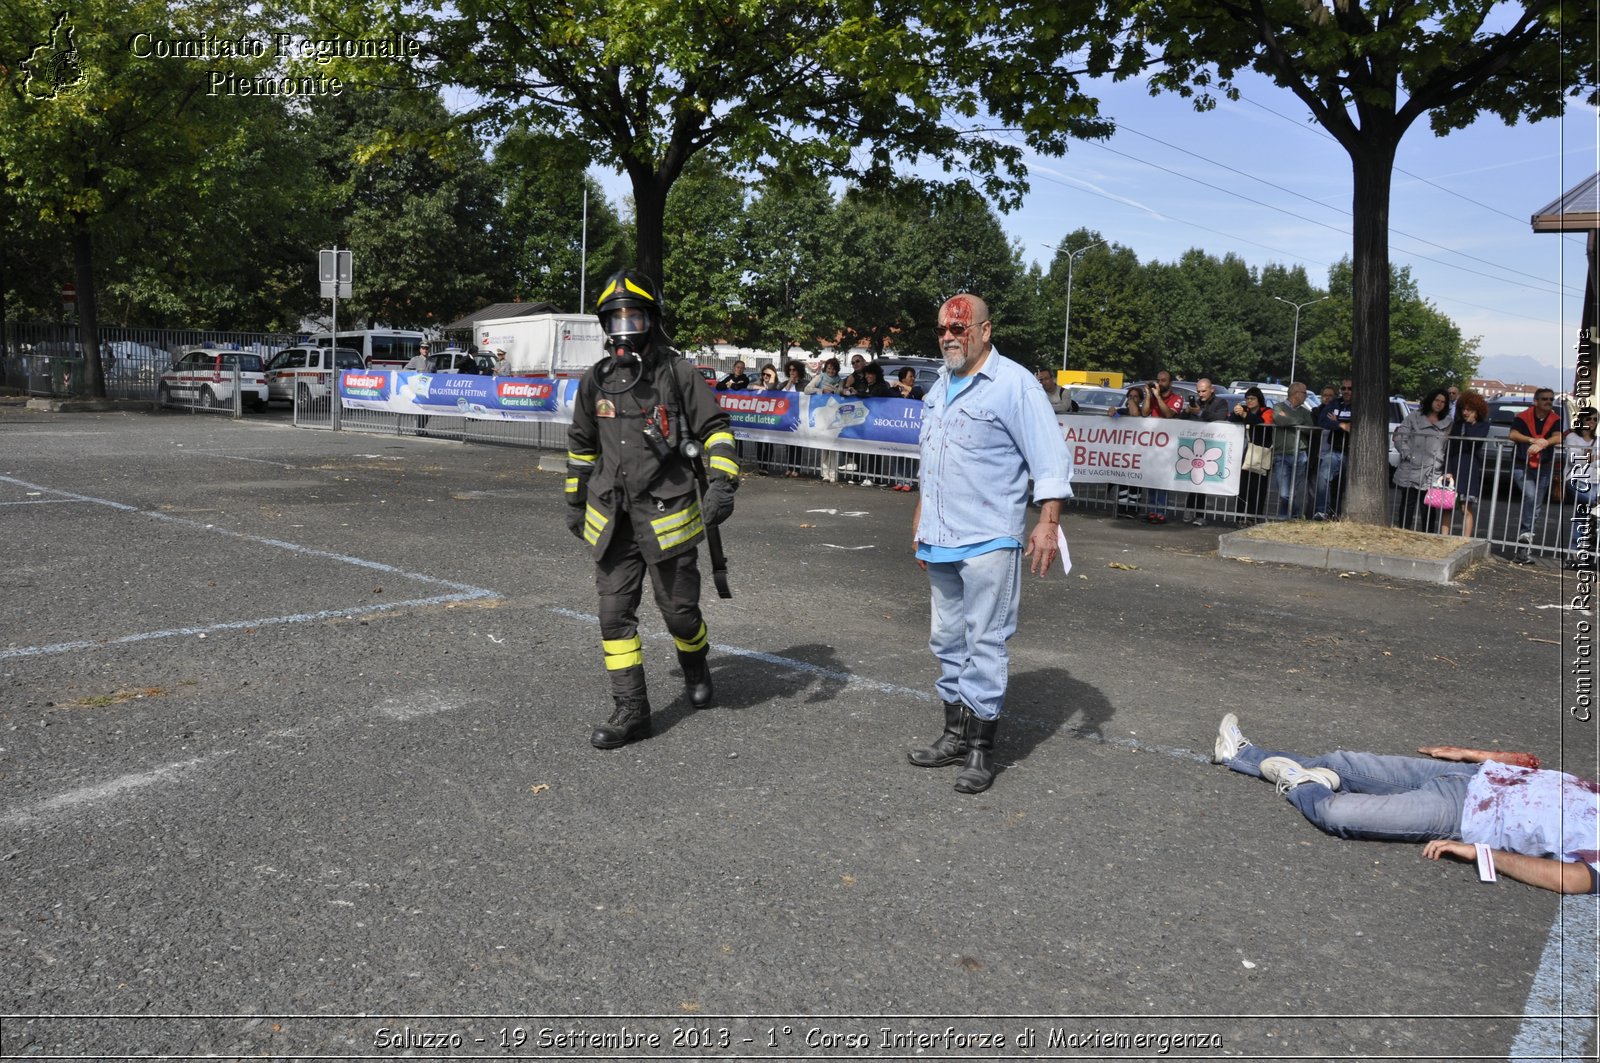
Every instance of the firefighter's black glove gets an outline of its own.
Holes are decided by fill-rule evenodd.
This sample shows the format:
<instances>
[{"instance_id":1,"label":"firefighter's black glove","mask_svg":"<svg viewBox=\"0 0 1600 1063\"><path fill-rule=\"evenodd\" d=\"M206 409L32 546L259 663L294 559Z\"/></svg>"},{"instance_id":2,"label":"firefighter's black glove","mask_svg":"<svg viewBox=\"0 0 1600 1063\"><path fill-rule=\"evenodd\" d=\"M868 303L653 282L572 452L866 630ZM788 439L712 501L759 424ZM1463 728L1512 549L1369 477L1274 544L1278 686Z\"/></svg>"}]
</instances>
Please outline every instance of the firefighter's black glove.
<instances>
[{"instance_id":1,"label":"firefighter's black glove","mask_svg":"<svg viewBox=\"0 0 1600 1063\"><path fill-rule=\"evenodd\" d=\"M569 506L566 521L567 526L572 533L580 539L584 537L585 525L585 508L581 506Z\"/></svg>"},{"instance_id":2,"label":"firefighter's black glove","mask_svg":"<svg viewBox=\"0 0 1600 1063\"><path fill-rule=\"evenodd\" d=\"M726 521L733 511L735 486L729 479L719 479L708 486L703 497L701 505L703 522L708 527L714 527Z\"/></svg>"}]
</instances>

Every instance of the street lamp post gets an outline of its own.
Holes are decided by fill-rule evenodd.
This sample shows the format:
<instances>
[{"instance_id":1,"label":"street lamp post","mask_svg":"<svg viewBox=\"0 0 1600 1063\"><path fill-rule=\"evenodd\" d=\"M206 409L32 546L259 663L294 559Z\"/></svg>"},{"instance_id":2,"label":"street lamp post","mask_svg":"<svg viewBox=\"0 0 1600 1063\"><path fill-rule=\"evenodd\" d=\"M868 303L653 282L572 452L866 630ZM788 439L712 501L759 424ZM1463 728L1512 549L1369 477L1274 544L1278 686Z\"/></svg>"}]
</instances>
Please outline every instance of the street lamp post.
<instances>
[{"instance_id":1,"label":"street lamp post","mask_svg":"<svg viewBox=\"0 0 1600 1063\"><path fill-rule=\"evenodd\" d=\"M1070 316L1074 266L1078 256L1096 247L1106 245L1110 241L1100 241L1081 248L1067 252L1068 270L1068 278L1063 340L1063 355L1062 370L1066 371L1068 367L1068 359L1070 332ZM1060 251L1064 249L1056 245L1040 242L1045 246Z\"/></svg>"},{"instance_id":2,"label":"street lamp post","mask_svg":"<svg viewBox=\"0 0 1600 1063\"><path fill-rule=\"evenodd\" d=\"M1288 383L1294 383L1297 358L1298 336L1298 326L1302 309L1309 306L1327 299L1332 296L1326 296L1303 303L1296 303L1278 296L1272 296L1277 301L1282 302L1295 308L1295 316L1292 349L1291 366Z\"/></svg>"}]
</instances>

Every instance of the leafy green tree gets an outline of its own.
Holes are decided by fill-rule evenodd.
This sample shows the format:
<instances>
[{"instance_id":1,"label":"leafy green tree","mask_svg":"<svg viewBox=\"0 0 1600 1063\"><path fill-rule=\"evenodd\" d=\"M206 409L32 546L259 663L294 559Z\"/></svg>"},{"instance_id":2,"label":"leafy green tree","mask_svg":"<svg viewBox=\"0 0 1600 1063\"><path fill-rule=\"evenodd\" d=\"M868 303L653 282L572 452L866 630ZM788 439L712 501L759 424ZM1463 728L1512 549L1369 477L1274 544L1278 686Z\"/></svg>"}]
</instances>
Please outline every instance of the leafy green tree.
<instances>
[{"instance_id":1,"label":"leafy green tree","mask_svg":"<svg viewBox=\"0 0 1600 1063\"><path fill-rule=\"evenodd\" d=\"M785 0L740 6L721 0L639 0L622 6L597 0L456 0L430 16L426 31L437 58L436 76L462 85L485 101L472 117L504 122L520 120L587 147L594 159L618 167L631 181L637 240L636 265L650 275L662 272L667 195L695 156L708 151L734 172L769 172L786 164L882 186L907 165L930 160L974 176L991 196L1014 202L1025 187L1024 153L1029 149L1060 155L1072 135L1104 135L1110 130L1061 58L1078 52L1087 66L1104 68L1114 57L1088 3L970 5L952 0ZM967 128L985 114L1022 133L1013 139L977 135ZM389 0L371 0L357 17L388 17Z\"/></svg>"},{"instance_id":2,"label":"leafy green tree","mask_svg":"<svg viewBox=\"0 0 1600 1063\"><path fill-rule=\"evenodd\" d=\"M1568 95L1597 101L1597 67L1572 57L1595 54L1597 26L1591 7L1549 0L1497 4L1474 0L1120 0L1103 5L1105 12L1126 19L1121 74L1153 69L1152 87L1193 97L1201 110L1214 105L1213 91L1232 95L1239 70L1257 70L1293 93L1349 154L1353 176L1353 314L1351 352L1357 389L1349 461L1347 514L1373 524L1387 520L1386 402L1390 387L1389 205L1393 165L1400 140L1423 117L1439 135L1464 127L1486 112L1508 122L1559 116Z\"/></svg>"},{"instance_id":3,"label":"leafy green tree","mask_svg":"<svg viewBox=\"0 0 1600 1063\"><path fill-rule=\"evenodd\" d=\"M818 353L821 339L832 339L841 324L835 311L818 296L818 287L827 270L830 224L836 206L825 176L785 173L767 181L750 204L745 216L744 244L749 274L744 292L743 325L736 337L745 345L784 353L793 345Z\"/></svg>"},{"instance_id":4,"label":"leafy green tree","mask_svg":"<svg viewBox=\"0 0 1600 1063\"><path fill-rule=\"evenodd\" d=\"M1429 389L1454 384L1464 387L1478 369L1477 338L1463 339L1458 325L1422 297L1408 267L1393 267L1390 285L1390 392L1418 399ZM1348 258L1330 268L1328 301L1317 306L1315 319L1303 318L1300 352L1306 378L1325 384L1352 373L1353 270Z\"/></svg>"},{"instance_id":5,"label":"leafy green tree","mask_svg":"<svg viewBox=\"0 0 1600 1063\"><path fill-rule=\"evenodd\" d=\"M1051 364L1060 367L1064 348L1068 358L1067 369L1097 369L1129 373L1154 372L1145 368L1152 308L1147 278L1134 250L1108 241L1098 231L1079 228L1058 241L1046 282L1046 304L1053 331ZM1066 294L1069 281L1068 256L1081 251L1071 269L1071 321L1067 320Z\"/></svg>"},{"instance_id":6,"label":"leafy green tree","mask_svg":"<svg viewBox=\"0 0 1600 1063\"><path fill-rule=\"evenodd\" d=\"M707 346L730 338L744 314L743 301L744 279L748 270L743 241L746 186L705 156L693 160L667 200L665 222L678 235L665 256L662 284L667 330L680 347Z\"/></svg>"},{"instance_id":7,"label":"leafy green tree","mask_svg":"<svg viewBox=\"0 0 1600 1063\"><path fill-rule=\"evenodd\" d=\"M512 274L496 234L501 221L495 176L483 161L488 152L470 130L459 126L433 90L399 88L389 91L351 91L315 100L312 112L313 138L329 147L322 161L324 177L333 190L334 227L330 238L353 252L356 274L354 297L340 307L353 320L399 327L434 327L490 302L504 300Z\"/></svg>"},{"instance_id":8,"label":"leafy green tree","mask_svg":"<svg viewBox=\"0 0 1600 1063\"><path fill-rule=\"evenodd\" d=\"M84 0L65 12L40 0L12 0L0 25L0 62L4 67L4 87L0 94L0 161L9 197L24 225L48 227L62 234L70 252L90 393L105 394L99 347L100 279L107 242L145 236L141 224L172 217L171 198L181 190L193 198L204 198L231 181L239 142L231 136L240 118L239 99L206 92L208 60L163 59L158 70L129 47L135 34L177 35L198 24L223 37L256 32L258 11L237 5L129 0ZM265 60L240 60L232 66L248 74Z\"/></svg>"},{"instance_id":9,"label":"leafy green tree","mask_svg":"<svg viewBox=\"0 0 1600 1063\"><path fill-rule=\"evenodd\" d=\"M559 137L516 126L496 146L492 169L500 187L501 223L495 235L496 250L509 274L510 290L518 301L543 301L589 313L606 277L628 264L627 233L614 208L595 181L585 172L588 152ZM581 285L587 305L579 306L580 276L585 256L585 197L587 201L587 269Z\"/></svg>"}]
</instances>

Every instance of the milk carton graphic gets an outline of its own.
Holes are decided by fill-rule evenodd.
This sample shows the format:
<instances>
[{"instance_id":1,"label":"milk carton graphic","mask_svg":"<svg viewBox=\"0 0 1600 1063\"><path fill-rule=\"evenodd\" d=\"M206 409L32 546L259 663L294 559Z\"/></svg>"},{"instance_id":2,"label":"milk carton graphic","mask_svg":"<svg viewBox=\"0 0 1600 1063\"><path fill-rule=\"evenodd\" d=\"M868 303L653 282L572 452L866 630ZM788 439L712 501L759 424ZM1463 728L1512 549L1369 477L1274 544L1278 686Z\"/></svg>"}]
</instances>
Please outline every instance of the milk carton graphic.
<instances>
[{"instance_id":1,"label":"milk carton graphic","mask_svg":"<svg viewBox=\"0 0 1600 1063\"><path fill-rule=\"evenodd\" d=\"M432 381L431 375L419 373L414 373L407 378L397 391L396 398L404 405L414 401L420 404L424 402L428 397Z\"/></svg>"},{"instance_id":2,"label":"milk carton graphic","mask_svg":"<svg viewBox=\"0 0 1600 1063\"><path fill-rule=\"evenodd\" d=\"M811 406L810 412L809 427L828 432L838 432L846 428L865 423L868 417L868 409L864 402L843 401Z\"/></svg>"},{"instance_id":3,"label":"milk carton graphic","mask_svg":"<svg viewBox=\"0 0 1600 1063\"><path fill-rule=\"evenodd\" d=\"M470 400L464 396L456 400L457 410L466 415L487 414L491 412L485 405Z\"/></svg>"}]
</instances>

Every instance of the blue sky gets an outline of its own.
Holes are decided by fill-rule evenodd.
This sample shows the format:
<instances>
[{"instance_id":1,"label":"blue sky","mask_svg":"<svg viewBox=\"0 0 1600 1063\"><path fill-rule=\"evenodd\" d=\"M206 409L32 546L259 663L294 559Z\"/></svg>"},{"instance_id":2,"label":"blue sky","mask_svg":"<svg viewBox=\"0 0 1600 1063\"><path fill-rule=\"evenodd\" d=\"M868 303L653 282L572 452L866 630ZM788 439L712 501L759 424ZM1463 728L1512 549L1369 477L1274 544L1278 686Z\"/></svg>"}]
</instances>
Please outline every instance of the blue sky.
<instances>
[{"instance_id":1,"label":"blue sky","mask_svg":"<svg viewBox=\"0 0 1600 1063\"><path fill-rule=\"evenodd\" d=\"M1064 157L1030 157L1031 191L1021 208L1001 218L1027 260L1049 265L1053 245L1081 225L1134 250L1141 260L1173 260L1193 246L1217 255L1235 253L1256 267L1271 262L1303 264L1314 284L1325 284L1329 265L1350 254L1351 177L1348 157L1289 92L1258 78L1242 80L1242 97L1201 114L1179 96L1150 96L1141 83L1101 84L1102 111L1117 121L1120 130L1106 142L1076 142ZM1410 129L1400 148L1391 206L1391 258L1410 268L1423 296L1458 323L1466 336L1481 336L1481 357L1530 357L1549 370L1544 383L1570 382L1584 271L1584 238L1532 232L1530 215L1600 168L1600 112L1574 103L1563 119L1507 127L1492 116L1440 139L1422 122ZM621 175L596 170L609 198L620 207L630 189ZM1285 307L1285 331L1292 330L1293 310Z\"/></svg>"}]
</instances>

